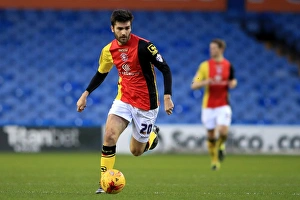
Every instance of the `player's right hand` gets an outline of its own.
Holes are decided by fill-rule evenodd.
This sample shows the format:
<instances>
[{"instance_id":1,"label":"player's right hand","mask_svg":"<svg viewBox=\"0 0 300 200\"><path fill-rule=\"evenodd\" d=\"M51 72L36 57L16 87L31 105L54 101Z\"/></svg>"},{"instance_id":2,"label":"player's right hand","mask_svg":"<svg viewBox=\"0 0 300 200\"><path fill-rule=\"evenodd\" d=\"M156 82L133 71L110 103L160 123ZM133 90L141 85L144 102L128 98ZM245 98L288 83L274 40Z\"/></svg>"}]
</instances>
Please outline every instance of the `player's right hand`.
<instances>
[{"instance_id":1,"label":"player's right hand","mask_svg":"<svg viewBox=\"0 0 300 200\"><path fill-rule=\"evenodd\" d=\"M209 85L213 83L215 81L211 78L204 80L204 85Z\"/></svg>"},{"instance_id":2,"label":"player's right hand","mask_svg":"<svg viewBox=\"0 0 300 200\"><path fill-rule=\"evenodd\" d=\"M77 103L77 110L78 112L82 112L85 108L86 106L88 93L86 92L84 92L78 100Z\"/></svg>"}]
</instances>

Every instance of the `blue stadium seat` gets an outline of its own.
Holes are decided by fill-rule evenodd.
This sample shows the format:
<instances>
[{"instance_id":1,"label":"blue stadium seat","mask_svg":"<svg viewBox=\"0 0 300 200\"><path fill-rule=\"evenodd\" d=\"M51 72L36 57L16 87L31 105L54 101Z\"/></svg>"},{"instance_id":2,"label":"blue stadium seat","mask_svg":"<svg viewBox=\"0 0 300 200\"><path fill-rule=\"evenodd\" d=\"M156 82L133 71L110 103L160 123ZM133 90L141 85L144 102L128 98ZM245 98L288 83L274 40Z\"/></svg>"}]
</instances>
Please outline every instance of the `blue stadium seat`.
<instances>
[{"instance_id":1,"label":"blue stadium seat","mask_svg":"<svg viewBox=\"0 0 300 200\"><path fill-rule=\"evenodd\" d=\"M163 108L163 99L160 95L161 106L157 123L200 123L202 91L191 91L190 84L199 64L209 57L208 45L211 39L218 37L224 38L228 46L225 56L233 63L239 83L237 88L231 92L230 99L233 111L233 123L254 124L299 124L300 102L300 82L297 76L297 67L285 59L281 58L245 33L240 26L239 19L247 19L246 26L250 32L257 32L262 28L270 32L276 28L276 37L283 40L292 45L300 52L300 17L296 14L280 14L268 13L259 15L252 13L246 15L239 13L197 12L165 11L134 11L135 18L133 28L133 32L154 42L171 67L173 75L173 100L175 104L174 114L170 116L166 115ZM82 113L76 113L76 101L86 87L98 68L98 60L102 47L114 38L109 26L110 11L81 11L27 10L1 9L0 14L0 53L1 57L0 68L0 125L7 124L50 125L93 126L105 123L107 113L117 93L117 72L114 68L109 74L105 81L88 99L87 111ZM161 74L157 71L158 91L163 94L163 82ZM262 17L271 22L266 26L261 26L257 20ZM146 27L144 21L152 21Z\"/></svg>"}]
</instances>

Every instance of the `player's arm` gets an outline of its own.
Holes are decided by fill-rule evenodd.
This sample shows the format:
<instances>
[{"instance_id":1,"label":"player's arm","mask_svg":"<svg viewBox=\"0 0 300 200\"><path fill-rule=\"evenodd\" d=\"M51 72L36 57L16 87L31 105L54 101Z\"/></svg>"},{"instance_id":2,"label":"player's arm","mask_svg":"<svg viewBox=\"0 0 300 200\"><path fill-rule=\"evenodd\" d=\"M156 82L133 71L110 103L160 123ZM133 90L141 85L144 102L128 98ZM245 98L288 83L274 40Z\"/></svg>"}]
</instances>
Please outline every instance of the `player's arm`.
<instances>
[{"instance_id":1,"label":"player's arm","mask_svg":"<svg viewBox=\"0 0 300 200\"><path fill-rule=\"evenodd\" d=\"M88 86L81 96L77 102L77 111L79 112L83 111L86 106L87 99L88 95L92 93L104 80L106 77L108 73L100 73L98 70L90 82Z\"/></svg>"},{"instance_id":2,"label":"player's arm","mask_svg":"<svg viewBox=\"0 0 300 200\"><path fill-rule=\"evenodd\" d=\"M231 89L235 88L237 85L237 79L235 77L234 73L234 69L232 65L230 67L230 72L228 84L228 87Z\"/></svg>"},{"instance_id":3,"label":"player's arm","mask_svg":"<svg viewBox=\"0 0 300 200\"><path fill-rule=\"evenodd\" d=\"M205 64L203 63L201 63L196 74L193 79L191 86L191 89L196 90L208 85L214 80L207 78L208 77L205 69Z\"/></svg>"},{"instance_id":4,"label":"player's arm","mask_svg":"<svg viewBox=\"0 0 300 200\"><path fill-rule=\"evenodd\" d=\"M191 89L196 90L208 85L211 83L212 83L212 79L205 79L207 80L197 81L193 81L191 85Z\"/></svg>"},{"instance_id":5,"label":"player's arm","mask_svg":"<svg viewBox=\"0 0 300 200\"><path fill-rule=\"evenodd\" d=\"M164 106L165 110L168 115L172 114L172 113L174 106L171 96L172 96L172 76L170 68L164 59L158 51L156 47L152 43L148 43L147 45L147 49L146 50L147 54L150 58L151 63L160 71L162 72L164 81Z\"/></svg>"},{"instance_id":6,"label":"player's arm","mask_svg":"<svg viewBox=\"0 0 300 200\"><path fill-rule=\"evenodd\" d=\"M89 96L95 89L101 85L101 84L105 79L108 73L111 69L113 65L113 63L111 55L109 51L110 44L103 48L99 61L99 65L98 70L94 76L91 80L88 86L81 96L77 102L77 110L78 112L82 112L85 108L86 106L88 94Z\"/></svg>"}]
</instances>

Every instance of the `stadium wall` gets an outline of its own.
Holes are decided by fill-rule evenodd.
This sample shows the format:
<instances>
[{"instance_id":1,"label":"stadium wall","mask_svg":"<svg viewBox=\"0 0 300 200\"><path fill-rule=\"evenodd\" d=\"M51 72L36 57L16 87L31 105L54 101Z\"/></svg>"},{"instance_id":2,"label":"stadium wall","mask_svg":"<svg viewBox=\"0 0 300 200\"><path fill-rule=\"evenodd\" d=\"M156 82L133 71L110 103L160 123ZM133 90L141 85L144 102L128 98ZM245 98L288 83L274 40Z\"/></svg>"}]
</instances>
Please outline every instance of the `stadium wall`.
<instances>
[{"instance_id":1,"label":"stadium wall","mask_svg":"<svg viewBox=\"0 0 300 200\"><path fill-rule=\"evenodd\" d=\"M7 8L30 9L91 9L95 10L106 9L125 8L135 10L194 10L217 11L225 11L231 8L228 8L228 4L233 5L241 4L241 5L245 4L245 10L249 12L300 12L300 0L246 0L242 3L234 0L129 0L116 0L69 0L60 1L44 0L42 1L38 0L0 0L0 8Z\"/></svg>"},{"instance_id":2,"label":"stadium wall","mask_svg":"<svg viewBox=\"0 0 300 200\"><path fill-rule=\"evenodd\" d=\"M227 151L231 153L242 154L300 154L300 126L250 126L236 125L231 127L227 144ZM199 125L160 125L160 142L155 152L166 153L206 153L206 131L203 126ZM121 136L117 145L118 152L123 153L129 153L129 144L131 128L127 128L125 132Z\"/></svg>"},{"instance_id":3,"label":"stadium wall","mask_svg":"<svg viewBox=\"0 0 300 200\"><path fill-rule=\"evenodd\" d=\"M29 152L64 151L100 151L102 143L102 136L105 128L95 127L90 128L84 127L79 128L73 127L36 127L14 126L4 126L0 128L0 151ZM231 127L227 143L227 150L229 153L244 154L300 154L300 126L253 126L235 125ZM160 125L160 141L155 153L206 153L206 131L202 125ZM130 154L129 147L129 143L131 136L131 127L128 127L121 136L117 145L117 153Z\"/></svg>"},{"instance_id":4,"label":"stadium wall","mask_svg":"<svg viewBox=\"0 0 300 200\"><path fill-rule=\"evenodd\" d=\"M6 126L0 127L0 151L27 152L35 152L58 151L100 151L102 142L102 129L99 127L86 127L82 128L72 127L36 127L14 126Z\"/></svg>"},{"instance_id":5,"label":"stadium wall","mask_svg":"<svg viewBox=\"0 0 300 200\"><path fill-rule=\"evenodd\" d=\"M298 0L246 0L246 11L255 12L296 12L300 12L300 1Z\"/></svg>"},{"instance_id":6,"label":"stadium wall","mask_svg":"<svg viewBox=\"0 0 300 200\"><path fill-rule=\"evenodd\" d=\"M0 0L0 8L23 8L46 9L50 8L55 9L106 9L125 8L135 10L151 10L155 9L168 10L195 10L218 11L222 11L226 10L227 6L227 0L129 0L119 0L115 1L111 0L66 0L62 1L44 0L43 1L37 0L26 0L28 1L20 0Z\"/></svg>"}]
</instances>

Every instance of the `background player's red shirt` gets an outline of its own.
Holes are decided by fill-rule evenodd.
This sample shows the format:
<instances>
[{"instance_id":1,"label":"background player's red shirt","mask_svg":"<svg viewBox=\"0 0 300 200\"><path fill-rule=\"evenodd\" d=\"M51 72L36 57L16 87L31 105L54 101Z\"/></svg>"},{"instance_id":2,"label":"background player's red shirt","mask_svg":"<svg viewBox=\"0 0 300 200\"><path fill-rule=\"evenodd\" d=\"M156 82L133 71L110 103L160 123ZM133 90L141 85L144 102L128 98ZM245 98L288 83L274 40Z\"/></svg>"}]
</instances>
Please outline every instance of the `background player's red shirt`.
<instances>
[{"instance_id":1,"label":"background player's red shirt","mask_svg":"<svg viewBox=\"0 0 300 200\"><path fill-rule=\"evenodd\" d=\"M220 62L218 62L212 59L206 61L201 63L194 79L195 82L205 80L210 78L214 82L210 84L205 87L202 106L204 108L214 108L222 106L227 105L229 104L228 99L228 81L234 79L234 71L232 66L228 60L224 59Z\"/></svg>"}]
</instances>

